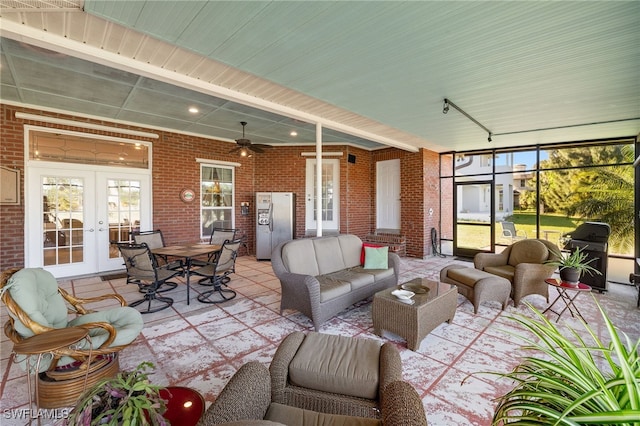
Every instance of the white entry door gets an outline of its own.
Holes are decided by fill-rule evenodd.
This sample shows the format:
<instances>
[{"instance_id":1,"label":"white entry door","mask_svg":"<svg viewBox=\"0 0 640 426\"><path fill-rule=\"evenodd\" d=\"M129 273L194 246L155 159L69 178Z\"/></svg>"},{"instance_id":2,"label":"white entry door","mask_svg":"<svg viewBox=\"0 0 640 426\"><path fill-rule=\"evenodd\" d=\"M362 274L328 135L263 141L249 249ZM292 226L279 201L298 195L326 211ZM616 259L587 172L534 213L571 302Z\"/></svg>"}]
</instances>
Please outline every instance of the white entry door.
<instances>
[{"instance_id":1,"label":"white entry door","mask_svg":"<svg viewBox=\"0 0 640 426\"><path fill-rule=\"evenodd\" d=\"M43 267L57 277L67 277L123 269L123 263L116 246L110 241L128 241L130 232L137 229L147 230L151 225L151 196L150 179L148 173L132 173L131 169L75 165L73 169L63 163L43 163L28 169L26 188L26 203L25 258L27 267Z\"/></svg>"},{"instance_id":2,"label":"white entry door","mask_svg":"<svg viewBox=\"0 0 640 426\"><path fill-rule=\"evenodd\" d=\"M395 160L380 161L376 163L376 214L377 220L376 225L377 229L388 230L399 230L401 226L400 215L400 159L393 159Z\"/></svg>"},{"instance_id":3,"label":"white entry door","mask_svg":"<svg viewBox=\"0 0 640 426\"><path fill-rule=\"evenodd\" d=\"M339 230L339 182L340 164L338 159L322 159L322 194L321 207L322 227L325 230ZM316 200L316 167L317 161L314 159L307 159L306 164L306 221L305 219L306 230L312 231L317 229L318 206Z\"/></svg>"}]
</instances>

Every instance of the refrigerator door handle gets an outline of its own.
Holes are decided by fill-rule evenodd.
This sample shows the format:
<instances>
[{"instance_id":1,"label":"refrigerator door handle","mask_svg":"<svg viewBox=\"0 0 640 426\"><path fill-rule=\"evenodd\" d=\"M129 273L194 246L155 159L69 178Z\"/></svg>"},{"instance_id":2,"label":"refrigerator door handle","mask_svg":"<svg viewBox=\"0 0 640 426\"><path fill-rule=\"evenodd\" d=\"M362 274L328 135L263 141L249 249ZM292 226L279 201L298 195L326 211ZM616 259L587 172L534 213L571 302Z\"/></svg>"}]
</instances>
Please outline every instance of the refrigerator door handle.
<instances>
[{"instance_id":1,"label":"refrigerator door handle","mask_svg":"<svg viewBox=\"0 0 640 426\"><path fill-rule=\"evenodd\" d=\"M270 203L269 206L269 228L270 232L273 232L273 203Z\"/></svg>"}]
</instances>

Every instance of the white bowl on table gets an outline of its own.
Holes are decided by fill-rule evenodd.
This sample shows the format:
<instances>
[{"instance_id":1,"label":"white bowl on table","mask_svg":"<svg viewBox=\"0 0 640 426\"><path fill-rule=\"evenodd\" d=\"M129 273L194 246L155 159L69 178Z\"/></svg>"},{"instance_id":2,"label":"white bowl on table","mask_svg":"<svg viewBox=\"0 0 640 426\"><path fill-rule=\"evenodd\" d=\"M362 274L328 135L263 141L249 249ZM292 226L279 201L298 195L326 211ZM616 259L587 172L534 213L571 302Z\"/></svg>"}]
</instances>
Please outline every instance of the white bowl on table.
<instances>
[{"instance_id":1,"label":"white bowl on table","mask_svg":"<svg viewBox=\"0 0 640 426\"><path fill-rule=\"evenodd\" d=\"M411 299L415 294L414 292L406 290L397 289L397 290L392 291L391 294L398 298L398 299L407 301Z\"/></svg>"}]
</instances>

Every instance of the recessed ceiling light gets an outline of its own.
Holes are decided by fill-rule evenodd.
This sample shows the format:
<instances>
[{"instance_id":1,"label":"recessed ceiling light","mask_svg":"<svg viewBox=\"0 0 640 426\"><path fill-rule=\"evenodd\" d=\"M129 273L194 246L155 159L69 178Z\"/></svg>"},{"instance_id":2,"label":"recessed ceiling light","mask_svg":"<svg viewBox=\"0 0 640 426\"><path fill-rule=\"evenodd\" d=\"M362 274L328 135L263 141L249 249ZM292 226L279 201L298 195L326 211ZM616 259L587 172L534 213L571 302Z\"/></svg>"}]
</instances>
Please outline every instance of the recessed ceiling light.
<instances>
[{"instance_id":1,"label":"recessed ceiling light","mask_svg":"<svg viewBox=\"0 0 640 426\"><path fill-rule=\"evenodd\" d=\"M192 106L191 108L190 106L188 110L189 112L194 114L199 112L199 109L196 107Z\"/></svg>"},{"instance_id":2,"label":"recessed ceiling light","mask_svg":"<svg viewBox=\"0 0 640 426\"><path fill-rule=\"evenodd\" d=\"M298 135L297 131L293 130L290 132L290 136L296 136Z\"/></svg>"}]
</instances>

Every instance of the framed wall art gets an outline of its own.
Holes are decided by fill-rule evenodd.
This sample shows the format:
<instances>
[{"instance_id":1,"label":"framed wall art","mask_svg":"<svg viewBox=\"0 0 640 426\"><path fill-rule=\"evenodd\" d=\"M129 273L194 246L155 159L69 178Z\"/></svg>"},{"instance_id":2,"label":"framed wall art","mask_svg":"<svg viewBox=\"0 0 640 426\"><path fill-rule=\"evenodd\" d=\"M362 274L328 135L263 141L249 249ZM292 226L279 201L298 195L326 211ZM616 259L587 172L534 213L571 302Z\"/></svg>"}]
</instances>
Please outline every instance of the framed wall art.
<instances>
[{"instance_id":1,"label":"framed wall art","mask_svg":"<svg viewBox=\"0 0 640 426\"><path fill-rule=\"evenodd\" d=\"M20 205L20 193L19 189L20 181L20 171L16 169L12 169L5 167L0 167L0 204L5 205Z\"/></svg>"}]
</instances>

